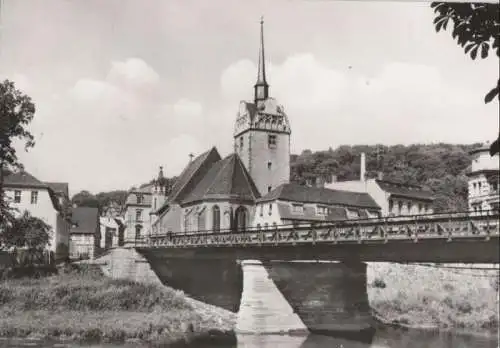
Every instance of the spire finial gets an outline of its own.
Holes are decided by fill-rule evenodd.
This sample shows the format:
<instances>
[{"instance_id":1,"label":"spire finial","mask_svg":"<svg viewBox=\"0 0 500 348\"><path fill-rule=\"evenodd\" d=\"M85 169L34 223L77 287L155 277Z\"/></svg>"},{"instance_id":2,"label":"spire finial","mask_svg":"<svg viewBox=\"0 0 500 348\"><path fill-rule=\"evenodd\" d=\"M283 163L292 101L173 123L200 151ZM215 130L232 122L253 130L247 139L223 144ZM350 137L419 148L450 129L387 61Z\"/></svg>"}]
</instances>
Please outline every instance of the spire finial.
<instances>
[{"instance_id":1,"label":"spire finial","mask_svg":"<svg viewBox=\"0 0 500 348\"><path fill-rule=\"evenodd\" d=\"M264 38L264 29L263 31L264 18L265 17L261 16L260 21L260 44L259 51L258 72L257 81L254 87L255 89L255 102L267 99L268 97L268 90L269 86L266 80L265 61Z\"/></svg>"}]
</instances>

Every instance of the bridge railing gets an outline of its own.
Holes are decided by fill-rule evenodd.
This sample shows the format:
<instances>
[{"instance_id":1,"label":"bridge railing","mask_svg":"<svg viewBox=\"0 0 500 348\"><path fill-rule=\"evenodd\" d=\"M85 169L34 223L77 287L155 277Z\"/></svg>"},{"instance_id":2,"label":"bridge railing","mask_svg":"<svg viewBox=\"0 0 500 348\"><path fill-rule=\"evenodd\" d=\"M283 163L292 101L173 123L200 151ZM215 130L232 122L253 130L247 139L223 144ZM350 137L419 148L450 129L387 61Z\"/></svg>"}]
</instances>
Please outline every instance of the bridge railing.
<instances>
[{"instance_id":1,"label":"bridge railing","mask_svg":"<svg viewBox=\"0 0 500 348\"><path fill-rule=\"evenodd\" d=\"M213 230L158 234L149 236L137 241L138 245L149 247L173 247L219 245L223 246L227 245L309 243L313 244L327 242L339 243L384 242L391 240L412 240L416 242L420 239L438 238L450 240L457 238L487 238L499 235L499 214L488 213L473 216L468 212L454 212L448 213L347 220L335 222L324 222L290 225L277 225L267 228L258 228L254 227L239 231L229 230L211 231Z\"/></svg>"}]
</instances>

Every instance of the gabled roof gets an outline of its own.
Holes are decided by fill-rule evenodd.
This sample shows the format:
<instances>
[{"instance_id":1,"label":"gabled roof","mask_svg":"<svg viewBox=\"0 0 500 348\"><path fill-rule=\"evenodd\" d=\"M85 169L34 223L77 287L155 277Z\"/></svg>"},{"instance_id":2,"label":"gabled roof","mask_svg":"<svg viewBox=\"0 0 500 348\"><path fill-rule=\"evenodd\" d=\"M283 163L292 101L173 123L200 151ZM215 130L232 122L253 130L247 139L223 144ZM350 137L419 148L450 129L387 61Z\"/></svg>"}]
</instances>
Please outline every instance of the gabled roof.
<instances>
[{"instance_id":1,"label":"gabled roof","mask_svg":"<svg viewBox=\"0 0 500 348\"><path fill-rule=\"evenodd\" d=\"M336 205L372 209L381 209L369 194L365 193L345 191L314 187L309 187L291 183L287 183L279 186L257 201L260 202L265 202L275 200L279 200L306 203L316 203L328 205Z\"/></svg>"},{"instance_id":2,"label":"gabled roof","mask_svg":"<svg viewBox=\"0 0 500 348\"><path fill-rule=\"evenodd\" d=\"M45 182L45 184L49 186L55 193L60 194L62 193L63 194L67 197L69 197L69 187L68 183L54 182Z\"/></svg>"},{"instance_id":3,"label":"gabled roof","mask_svg":"<svg viewBox=\"0 0 500 348\"><path fill-rule=\"evenodd\" d=\"M99 223L99 215L98 208L88 207L77 207L72 209L72 218L73 226L71 226L70 231L71 234L93 234L97 231Z\"/></svg>"},{"instance_id":4,"label":"gabled roof","mask_svg":"<svg viewBox=\"0 0 500 348\"><path fill-rule=\"evenodd\" d=\"M188 164L176 181L169 196L169 202L176 202L180 203L185 196L194 189L195 185L202 179L212 166L212 165L221 159L221 158L215 146L208 151L200 155Z\"/></svg>"},{"instance_id":5,"label":"gabled roof","mask_svg":"<svg viewBox=\"0 0 500 348\"><path fill-rule=\"evenodd\" d=\"M24 189L22 188L30 189L28 188L41 189L46 189L48 192L52 202L54 209L60 211L61 207L59 205L57 198L53 189L47 184L39 180L35 177L29 173L23 170L24 171L12 172L8 172L4 174L4 186L7 187Z\"/></svg>"},{"instance_id":6,"label":"gabled roof","mask_svg":"<svg viewBox=\"0 0 500 348\"><path fill-rule=\"evenodd\" d=\"M260 197L258 190L241 160L237 154L232 154L213 164L204 177L198 183L195 187L186 197L181 204L186 204L209 199L236 199L253 202Z\"/></svg>"},{"instance_id":7,"label":"gabled roof","mask_svg":"<svg viewBox=\"0 0 500 348\"><path fill-rule=\"evenodd\" d=\"M431 201L435 199L432 192L421 187L417 185L412 185L396 182L384 180L378 180L377 178L376 182L382 190L396 196L418 199Z\"/></svg>"},{"instance_id":8,"label":"gabled roof","mask_svg":"<svg viewBox=\"0 0 500 348\"><path fill-rule=\"evenodd\" d=\"M4 186L16 187L37 188L43 188L47 189L49 186L36 178L28 172L23 171L16 172L6 173L4 177Z\"/></svg>"}]
</instances>

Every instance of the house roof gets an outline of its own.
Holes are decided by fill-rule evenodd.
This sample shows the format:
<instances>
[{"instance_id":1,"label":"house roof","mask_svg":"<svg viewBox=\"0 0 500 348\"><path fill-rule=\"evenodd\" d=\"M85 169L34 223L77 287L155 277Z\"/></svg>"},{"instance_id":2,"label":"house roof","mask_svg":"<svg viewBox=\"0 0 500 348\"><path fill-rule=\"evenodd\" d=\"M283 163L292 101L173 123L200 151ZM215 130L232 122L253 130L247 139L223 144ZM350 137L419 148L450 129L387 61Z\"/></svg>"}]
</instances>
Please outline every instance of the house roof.
<instances>
[{"instance_id":1,"label":"house roof","mask_svg":"<svg viewBox=\"0 0 500 348\"><path fill-rule=\"evenodd\" d=\"M150 206L152 201L152 194L149 192L142 192L138 190L135 190L128 193L125 205L133 205L146 206ZM138 194L142 196L142 200L141 203L137 203L137 198Z\"/></svg>"},{"instance_id":2,"label":"house roof","mask_svg":"<svg viewBox=\"0 0 500 348\"><path fill-rule=\"evenodd\" d=\"M69 197L69 187L68 183L56 182L45 182L45 184L49 186L55 193L62 193L67 197Z\"/></svg>"},{"instance_id":3,"label":"house roof","mask_svg":"<svg viewBox=\"0 0 500 348\"><path fill-rule=\"evenodd\" d=\"M185 198L181 204L186 204L209 199L227 199L236 198L240 200L252 201L253 202L260 197L258 190L241 160L237 154L231 154L225 158L214 163L205 175Z\"/></svg>"},{"instance_id":4,"label":"house roof","mask_svg":"<svg viewBox=\"0 0 500 348\"><path fill-rule=\"evenodd\" d=\"M39 188L44 188L46 189L50 187L29 173L25 171L19 171L17 172L13 172L5 173L4 178L4 186L16 187Z\"/></svg>"},{"instance_id":5,"label":"house roof","mask_svg":"<svg viewBox=\"0 0 500 348\"><path fill-rule=\"evenodd\" d=\"M265 202L275 200L280 200L307 203L318 203L328 205L337 205L380 210L380 208L370 195L366 193L355 192L336 190L324 188L303 186L301 185L291 183L287 183L279 186L257 201L260 202Z\"/></svg>"},{"instance_id":6,"label":"house roof","mask_svg":"<svg viewBox=\"0 0 500 348\"><path fill-rule=\"evenodd\" d=\"M489 143L485 143L480 146L469 151L469 155L470 153L471 155L479 152L487 152L489 153L491 145Z\"/></svg>"},{"instance_id":7,"label":"house roof","mask_svg":"<svg viewBox=\"0 0 500 348\"><path fill-rule=\"evenodd\" d=\"M98 228L99 222L99 215L98 208L88 207L77 207L72 209L72 216L73 226L71 226L70 231L71 234L95 234Z\"/></svg>"},{"instance_id":8,"label":"house roof","mask_svg":"<svg viewBox=\"0 0 500 348\"><path fill-rule=\"evenodd\" d=\"M61 209L54 191L49 185L41 181L29 173L23 170L24 171L13 172L9 172L5 173L4 178L4 186L14 188L27 188L46 189L48 192L52 202L53 208L59 211Z\"/></svg>"},{"instance_id":9,"label":"house roof","mask_svg":"<svg viewBox=\"0 0 500 348\"><path fill-rule=\"evenodd\" d=\"M392 195L410 198L425 200L431 201L434 200L433 192L422 188L421 186L415 185L404 184L402 183L384 180L376 180L376 182L382 190L391 194Z\"/></svg>"},{"instance_id":10,"label":"house roof","mask_svg":"<svg viewBox=\"0 0 500 348\"><path fill-rule=\"evenodd\" d=\"M214 147L197 157L187 165L172 187L172 190L169 196L169 202L181 202L184 197L189 194L210 169L213 164L221 160L221 158L216 148Z\"/></svg>"},{"instance_id":11,"label":"house roof","mask_svg":"<svg viewBox=\"0 0 500 348\"><path fill-rule=\"evenodd\" d=\"M278 205L278 209L281 219L288 220L315 221L340 221L348 219L346 209L341 207L333 207L329 208L329 215L320 215L316 214L315 208L311 206L305 206L302 214L294 212L290 204L281 201Z\"/></svg>"}]
</instances>

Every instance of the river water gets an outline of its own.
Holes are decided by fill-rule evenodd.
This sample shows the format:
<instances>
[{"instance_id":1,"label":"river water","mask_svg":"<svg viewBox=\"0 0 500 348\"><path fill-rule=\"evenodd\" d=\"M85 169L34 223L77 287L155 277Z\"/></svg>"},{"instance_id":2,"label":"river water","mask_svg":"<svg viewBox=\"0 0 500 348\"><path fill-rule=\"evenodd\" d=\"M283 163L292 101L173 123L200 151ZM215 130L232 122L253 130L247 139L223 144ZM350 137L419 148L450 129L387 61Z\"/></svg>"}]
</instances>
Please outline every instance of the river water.
<instances>
[{"instance_id":1,"label":"river water","mask_svg":"<svg viewBox=\"0 0 500 348\"><path fill-rule=\"evenodd\" d=\"M417 330L390 329L378 330L369 342L360 342L320 335L296 336L263 335L259 336L247 335L239 335L229 338L223 342L196 342L170 346L174 348L289 348L429 348L499 348L498 337L475 336L455 333L441 332L433 332ZM82 344L58 342L45 342L34 340L11 340L1 339L0 348L28 347L41 348L127 348L135 347L142 348L149 348L150 346L138 343L106 344Z\"/></svg>"}]
</instances>

